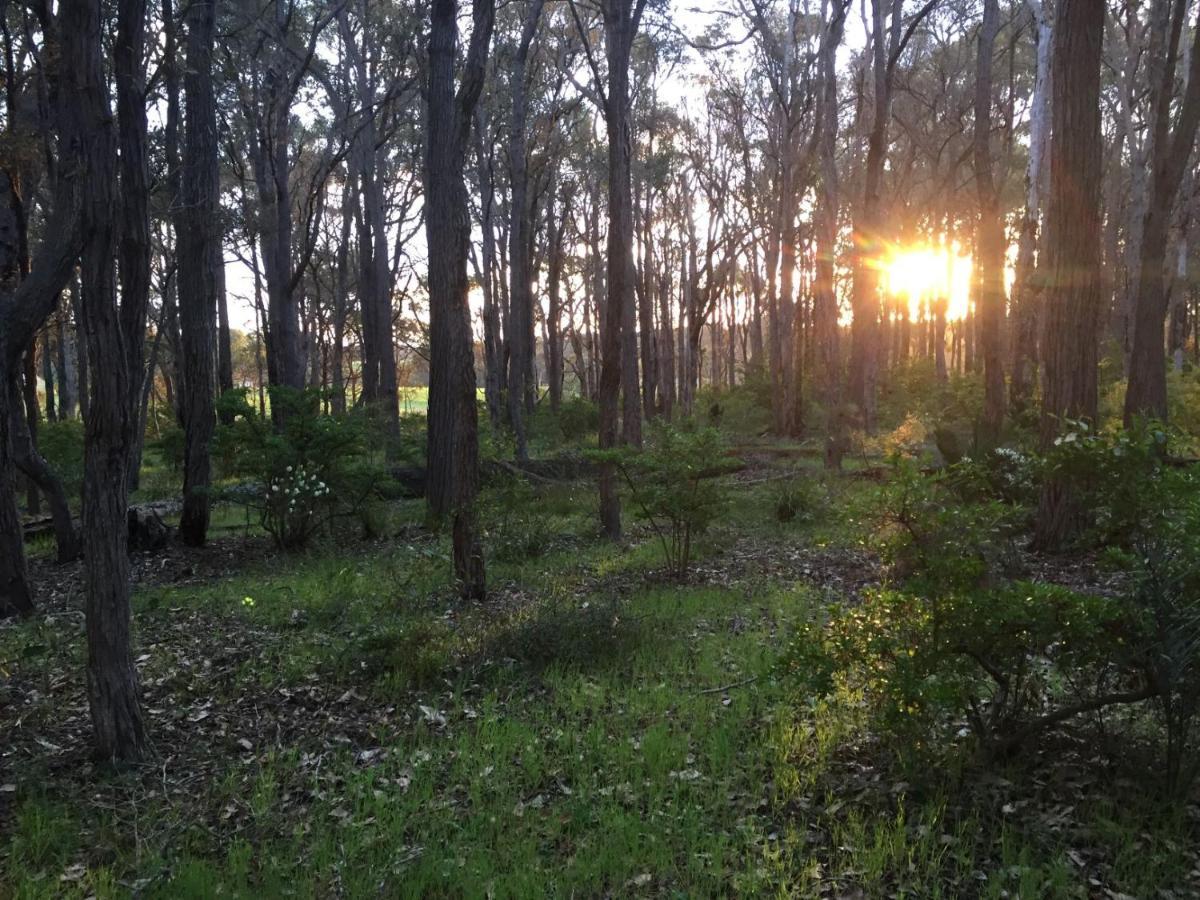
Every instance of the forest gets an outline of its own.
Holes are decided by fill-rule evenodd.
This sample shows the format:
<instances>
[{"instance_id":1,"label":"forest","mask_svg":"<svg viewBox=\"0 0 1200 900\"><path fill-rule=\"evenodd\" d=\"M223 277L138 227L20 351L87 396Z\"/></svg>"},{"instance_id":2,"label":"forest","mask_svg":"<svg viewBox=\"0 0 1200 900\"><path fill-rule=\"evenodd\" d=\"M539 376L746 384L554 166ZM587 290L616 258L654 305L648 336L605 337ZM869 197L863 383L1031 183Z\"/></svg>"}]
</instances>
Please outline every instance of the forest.
<instances>
[{"instance_id":1,"label":"forest","mask_svg":"<svg viewBox=\"0 0 1200 900\"><path fill-rule=\"evenodd\" d=\"M0 0L0 894L0 898L444 897L1200 898L1200 3L1176 0Z\"/></svg>"}]
</instances>

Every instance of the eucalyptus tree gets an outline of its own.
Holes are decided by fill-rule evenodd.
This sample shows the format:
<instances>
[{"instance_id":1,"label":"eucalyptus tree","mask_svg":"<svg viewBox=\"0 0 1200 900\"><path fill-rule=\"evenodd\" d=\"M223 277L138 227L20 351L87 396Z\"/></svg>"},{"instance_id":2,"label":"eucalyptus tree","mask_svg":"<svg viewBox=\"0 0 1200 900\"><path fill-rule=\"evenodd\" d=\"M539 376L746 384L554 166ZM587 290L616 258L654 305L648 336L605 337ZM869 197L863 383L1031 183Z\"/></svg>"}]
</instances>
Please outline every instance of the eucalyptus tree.
<instances>
[{"instance_id":1,"label":"eucalyptus tree","mask_svg":"<svg viewBox=\"0 0 1200 900\"><path fill-rule=\"evenodd\" d=\"M1005 410L1005 378L1003 366L1003 348L1005 317L1004 269L1007 244L1001 206L1001 193L996 177L991 144L993 93L993 60L1000 23L999 0L984 0L982 18L977 41L973 153L975 179L979 205L976 260L978 292L976 302L979 315L981 344L984 366L984 406L980 432L985 443L994 444L998 441Z\"/></svg>"},{"instance_id":2,"label":"eucalyptus tree","mask_svg":"<svg viewBox=\"0 0 1200 900\"><path fill-rule=\"evenodd\" d=\"M433 0L430 15L425 167L426 179L425 225L429 262L428 271L430 354L427 503L433 519L449 518L452 531L454 570L464 596L479 599L486 593L485 571L475 506L478 489L478 430L473 342L468 299L468 263L470 228L464 170L475 108L483 88L487 58L495 20L494 0L473 0L472 31L461 75L456 79L457 0Z\"/></svg>"},{"instance_id":3,"label":"eucalyptus tree","mask_svg":"<svg viewBox=\"0 0 1200 900\"><path fill-rule=\"evenodd\" d=\"M607 72L602 76L592 42L575 0L568 0L585 52L593 82L587 94L603 113L608 143L607 297L603 313L601 332L601 369L598 388L600 411L599 442L601 449L612 449L618 445L618 419L623 426L620 439L637 446L641 441L640 403L636 357L626 359L623 336L635 326L635 271L631 160L633 141L631 127L630 63L633 45L646 7L646 0L601 0L600 7ZM605 535L615 540L621 536L621 516L615 469L611 464L602 464L599 472L600 519ZM624 417L619 416L619 403L624 394Z\"/></svg>"},{"instance_id":4,"label":"eucalyptus tree","mask_svg":"<svg viewBox=\"0 0 1200 900\"><path fill-rule=\"evenodd\" d=\"M1068 420L1096 420L1098 403L1098 343L1103 301L1100 267L1101 215L1100 75L1105 9L1091 0L1056 0L1051 63L1052 114L1049 150L1050 184L1043 243L1046 271L1044 344L1042 356L1042 409L1040 440L1048 449ZM1066 484L1052 477L1043 485L1036 521L1037 542L1046 547L1057 547L1074 534L1080 524L1080 511Z\"/></svg>"},{"instance_id":5,"label":"eucalyptus tree","mask_svg":"<svg viewBox=\"0 0 1200 900\"><path fill-rule=\"evenodd\" d=\"M1175 96L1182 38L1190 4L1185 0L1155 0L1151 13L1154 30L1166 32L1159 35L1160 58L1152 68L1151 131L1148 157L1150 193L1142 224L1136 294L1132 314L1132 341L1124 415L1127 426L1141 415L1167 420L1166 372L1163 330L1169 304L1166 281L1168 231L1200 122L1200 17L1196 22L1190 47L1185 45L1183 57L1188 63L1183 94L1177 103Z\"/></svg>"},{"instance_id":6,"label":"eucalyptus tree","mask_svg":"<svg viewBox=\"0 0 1200 900\"><path fill-rule=\"evenodd\" d=\"M214 431L214 386L216 382L216 319L224 258L219 197L219 151L213 73L213 52L216 23L216 1L191 3L186 10L186 65L184 77L185 130L181 178L181 194L176 216L178 291L182 345L183 400L182 405L185 435L183 503L179 529L180 538L189 545L200 546L206 541L210 515L211 458L210 444Z\"/></svg>"},{"instance_id":7,"label":"eucalyptus tree","mask_svg":"<svg viewBox=\"0 0 1200 900\"><path fill-rule=\"evenodd\" d=\"M223 41L225 73L236 86L246 156L250 162L258 204L255 213L267 299L266 356L270 383L298 390L304 388L306 372L299 286L315 246L317 208L322 199L326 179L346 149L337 128L326 130L323 140L314 140L316 134L297 132L296 107L309 77L322 35L334 20L341 5L311 9L282 0L273 0L264 7L236 8L231 32L238 40ZM307 173L297 173L297 164L307 153L314 161ZM295 233L296 221L302 222L299 237Z\"/></svg>"}]
</instances>

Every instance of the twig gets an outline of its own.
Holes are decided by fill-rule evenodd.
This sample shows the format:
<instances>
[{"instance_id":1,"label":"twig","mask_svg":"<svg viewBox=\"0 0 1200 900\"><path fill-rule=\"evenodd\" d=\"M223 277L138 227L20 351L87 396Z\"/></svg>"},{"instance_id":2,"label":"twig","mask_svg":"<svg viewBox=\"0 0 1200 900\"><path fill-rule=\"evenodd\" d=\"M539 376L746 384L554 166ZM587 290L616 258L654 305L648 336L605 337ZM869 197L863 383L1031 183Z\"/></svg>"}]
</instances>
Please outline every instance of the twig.
<instances>
[{"instance_id":1,"label":"twig","mask_svg":"<svg viewBox=\"0 0 1200 900\"><path fill-rule=\"evenodd\" d=\"M752 677L730 684L713 688L699 690L697 693L701 695L707 694L722 693L732 689L745 686L757 681L760 676L752 676Z\"/></svg>"}]
</instances>

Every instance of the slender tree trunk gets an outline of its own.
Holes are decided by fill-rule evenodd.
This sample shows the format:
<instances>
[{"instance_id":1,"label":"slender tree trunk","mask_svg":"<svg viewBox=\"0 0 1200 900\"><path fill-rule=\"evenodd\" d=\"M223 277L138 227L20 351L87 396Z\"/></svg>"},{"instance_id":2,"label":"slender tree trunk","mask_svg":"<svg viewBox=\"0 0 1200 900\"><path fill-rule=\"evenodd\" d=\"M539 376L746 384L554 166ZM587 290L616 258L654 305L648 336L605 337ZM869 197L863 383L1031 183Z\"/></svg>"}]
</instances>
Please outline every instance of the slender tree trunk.
<instances>
[{"instance_id":1,"label":"slender tree trunk","mask_svg":"<svg viewBox=\"0 0 1200 900\"><path fill-rule=\"evenodd\" d=\"M983 415L980 425L980 437L985 446L994 446L999 440L1005 409L1005 378L1003 368L1003 349L1005 309L1004 270L1007 241L1005 235L999 192L995 184L990 143L992 95L992 65L995 41L999 28L999 0L984 0L983 19L978 38L975 94L974 169L979 205L977 265L980 289L977 300L980 323L985 392Z\"/></svg>"},{"instance_id":2,"label":"slender tree trunk","mask_svg":"<svg viewBox=\"0 0 1200 900\"><path fill-rule=\"evenodd\" d=\"M557 414L562 401L564 372L563 355L563 340L561 328L562 309L561 292L565 250L564 246L565 222L570 213L567 206L556 212L552 205L549 215L548 233L547 238L550 256L548 267L548 305L546 325L546 360L548 387L551 409Z\"/></svg>"},{"instance_id":3,"label":"slender tree trunk","mask_svg":"<svg viewBox=\"0 0 1200 900\"><path fill-rule=\"evenodd\" d=\"M141 355L129 344L141 338L145 314L145 296L127 289L118 308L114 262L118 252L117 210L127 219L145 210L144 198L130 198L134 186L124 186L118 196L117 138L108 106L107 87L101 55L101 4L96 0L63 0L61 7L64 58L78 60L82 114L80 133L88 135L77 162L86 174L81 224L86 241L81 263L81 313L90 367L90 400L86 423L83 523L88 661L88 693L98 755L104 760L135 761L144 755L147 745L131 643L127 517L129 463L134 437L134 402ZM118 7L117 72L119 103L128 103L141 88L140 68L144 35L145 7L141 0L122 0ZM125 165L144 161L144 133L129 119L120 136L131 154ZM125 221L126 237L148 223Z\"/></svg>"},{"instance_id":4,"label":"slender tree trunk","mask_svg":"<svg viewBox=\"0 0 1200 900\"><path fill-rule=\"evenodd\" d=\"M191 3L187 10L187 65L184 78L184 96L186 109L181 206L176 226L179 281L179 300L184 379L182 404L185 435L183 504L179 530L181 540L191 546L202 546L206 541L210 515L211 460L210 446L214 430L215 320L219 307L219 269L224 265L219 228L219 181L216 112L212 74L212 61L215 26L215 3Z\"/></svg>"},{"instance_id":5,"label":"slender tree trunk","mask_svg":"<svg viewBox=\"0 0 1200 900\"><path fill-rule=\"evenodd\" d=\"M814 376L826 417L826 441L825 464L827 468L840 469L846 443L843 417L840 412L842 380L838 306L835 285L835 265L839 202L839 188L836 162L837 112L836 50L843 37L847 3L835 1L822 39L820 62L820 135L818 143L819 171L820 175L814 217L815 262L813 308L813 325L816 360Z\"/></svg>"},{"instance_id":6,"label":"slender tree trunk","mask_svg":"<svg viewBox=\"0 0 1200 900\"><path fill-rule=\"evenodd\" d=\"M628 373L630 360L636 368L636 335L623 333L633 323L633 236L631 159L632 147L629 81L630 56L641 8L640 1L635 13L634 0L603 0L603 12L608 70L605 116L608 144L608 178L607 301L601 329L602 357L599 388L600 406L599 448L610 449L617 445L620 394L625 393L624 441L640 444L640 411L638 405L636 369ZM600 521L606 536L616 541L621 535L620 503L614 467L606 463L599 468Z\"/></svg>"},{"instance_id":7,"label":"slender tree trunk","mask_svg":"<svg viewBox=\"0 0 1200 900\"><path fill-rule=\"evenodd\" d=\"M1052 68L1052 130L1049 151L1050 183L1043 248L1046 273L1043 368L1043 405L1040 437L1043 448L1051 447L1065 419L1096 420L1098 400L1097 393L1098 342L1103 304L1100 256L1101 139L1099 93L1105 7L1090 0L1057 0L1053 33ZM1066 482L1051 477L1043 486L1036 522L1036 542L1045 548L1059 547L1076 532L1081 514Z\"/></svg>"},{"instance_id":8,"label":"slender tree trunk","mask_svg":"<svg viewBox=\"0 0 1200 900\"><path fill-rule=\"evenodd\" d=\"M529 377L533 362L533 310L531 250L532 213L528 193L528 164L526 142L527 97L526 70L530 49L542 12L543 0L528 0L519 45L511 68L512 109L509 148L511 195L509 238L510 278L510 307L508 339L509 352L507 386L508 415L514 431L517 460L528 459L525 417L527 395L531 388Z\"/></svg>"},{"instance_id":9,"label":"slender tree trunk","mask_svg":"<svg viewBox=\"0 0 1200 900\"><path fill-rule=\"evenodd\" d=\"M467 275L470 229L464 172L466 149L475 106L481 93L494 20L493 0L474 0L472 35L461 86L455 94L455 62L457 38L457 0L432 0L430 36L426 168L426 236L429 249L430 361L427 500L431 518L451 520L455 575L465 598L481 599L486 591L484 563L475 507L479 483L476 390Z\"/></svg>"},{"instance_id":10,"label":"slender tree trunk","mask_svg":"<svg viewBox=\"0 0 1200 900\"><path fill-rule=\"evenodd\" d=\"M1036 74L1030 109L1030 146L1025 178L1026 200L1019 230L1017 261L1012 294L1013 322L1011 352L1010 404L1015 411L1024 410L1032 393L1034 369L1037 363L1038 305L1034 277L1035 257L1042 206L1046 151L1049 134L1049 77L1052 34L1050 18L1039 0L1025 0L1034 17L1036 48Z\"/></svg>"},{"instance_id":11,"label":"slender tree trunk","mask_svg":"<svg viewBox=\"0 0 1200 900\"><path fill-rule=\"evenodd\" d=\"M1151 198L1142 225L1141 262L1133 315L1133 338L1124 413L1126 426L1139 416L1149 416L1166 422L1167 410L1164 326L1167 310L1167 240L1172 211L1200 125L1200 18L1196 28L1187 85L1174 130L1169 130L1171 105L1170 98L1174 87L1177 50L1188 4L1183 0L1175 0L1167 57L1155 110L1151 181Z\"/></svg>"},{"instance_id":12,"label":"slender tree trunk","mask_svg":"<svg viewBox=\"0 0 1200 900\"><path fill-rule=\"evenodd\" d=\"M480 192L482 242L481 278L483 298L485 386L485 398L493 434L499 430L503 416L503 397L501 363L503 340L498 302L495 289L496 255L494 221L495 189L490 152L485 146L486 120L481 107L477 112L475 129L477 169Z\"/></svg>"}]
</instances>

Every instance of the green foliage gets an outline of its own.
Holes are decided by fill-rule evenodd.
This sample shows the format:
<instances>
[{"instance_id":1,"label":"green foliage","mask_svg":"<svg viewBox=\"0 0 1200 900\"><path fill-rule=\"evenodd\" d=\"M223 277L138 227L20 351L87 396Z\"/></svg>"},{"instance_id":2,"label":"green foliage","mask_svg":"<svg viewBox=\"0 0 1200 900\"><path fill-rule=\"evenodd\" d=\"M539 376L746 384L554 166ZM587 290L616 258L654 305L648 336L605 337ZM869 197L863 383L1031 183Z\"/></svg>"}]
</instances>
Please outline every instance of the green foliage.
<instances>
[{"instance_id":1,"label":"green foliage","mask_svg":"<svg viewBox=\"0 0 1200 900\"><path fill-rule=\"evenodd\" d=\"M718 515L725 502L725 492L718 478L738 465L726 453L722 438L715 429L694 427L682 428L664 422L649 429L645 449L640 451L629 448L593 453L596 462L615 464L629 487L638 515L650 524L661 543L669 570L678 577L686 573L690 560L694 537L704 532Z\"/></svg>"},{"instance_id":2,"label":"green foliage","mask_svg":"<svg viewBox=\"0 0 1200 900\"><path fill-rule=\"evenodd\" d=\"M547 515L534 490L527 482L516 476L506 475L497 478L490 484L484 505L483 513L487 528L489 557L501 562L516 563L541 557L553 547L553 535Z\"/></svg>"},{"instance_id":3,"label":"green foliage","mask_svg":"<svg viewBox=\"0 0 1200 900\"><path fill-rule=\"evenodd\" d=\"M771 385L768 377L760 374L747 376L746 381L736 386L705 387L698 391L695 401L696 415L703 415L709 425L731 435L748 436L765 434L771 427Z\"/></svg>"},{"instance_id":4,"label":"green foliage","mask_svg":"<svg viewBox=\"0 0 1200 900\"><path fill-rule=\"evenodd\" d=\"M230 392L218 400L219 409L233 416L232 424L219 427L215 441L215 456L222 461L226 475L250 480L250 487L228 493L229 498L257 509L262 525L282 549L302 548L337 515L356 514L367 501L379 495L379 486L387 481L381 462L367 455L369 432L361 416L321 414L321 392L313 390L300 391L271 387L271 406L281 422L278 427L255 411L244 388Z\"/></svg>"},{"instance_id":5,"label":"green foliage","mask_svg":"<svg viewBox=\"0 0 1200 900\"><path fill-rule=\"evenodd\" d=\"M70 496L79 496L82 489L84 466L84 430L82 420L65 420L51 423L42 423L39 427L37 439L37 449L62 481L65 492Z\"/></svg>"},{"instance_id":6,"label":"green foliage","mask_svg":"<svg viewBox=\"0 0 1200 900\"><path fill-rule=\"evenodd\" d=\"M951 373L945 382L937 380L934 361L928 358L919 358L893 369L881 390L878 409L880 422L883 427L895 427L910 415L917 416L930 430L947 427L970 435L982 412L983 386L980 375Z\"/></svg>"},{"instance_id":7,"label":"green foliage","mask_svg":"<svg viewBox=\"0 0 1200 900\"><path fill-rule=\"evenodd\" d=\"M1055 479L1066 486L1089 513L1089 526L1083 540L1099 546L1125 543L1161 511L1161 503L1174 493L1167 485L1175 483L1167 460L1172 436L1168 430L1154 422L1140 422L1131 429L1108 432L1095 430L1086 422L1068 420L1063 423L1063 430L1042 460L1042 477Z\"/></svg>"},{"instance_id":8,"label":"green foliage","mask_svg":"<svg viewBox=\"0 0 1200 900\"><path fill-rule=\"evenodd\" d=\"M565 398L561 404L558 416L558 426L564 441L573 444L581 443L597 433L599 426L599 412L597 404L581 396L574 396L569 398Z\"/></svg>"},{"instance_id":9,"label":"green foliage","mask_svg":"<svg viewBox=\"0 0 1200 900\"><path fill-rule=\"evenodd\" d=\"M778 522L786 524L794 522L804 524L810 523L820 516L828 504L828 497L823 483L812 477L798 477L785 481L775 497L773 513Z\"/></svg>"},{"instance_id":10,"label":"green foliage","mask_svg":"<svg viewBox=\"0 0 1200 900\"><path fill-rule=\"evenodd\" d=\"M975 469L955 467L932 474L924 474L913 461L896 458L893 467L893 478L884 490L879 513L881 527L878 536L881 551L895 573L915 589L936 596L971 590L994 581L1012 566L1018 522L1017 510L996 500L965 501L962 488L973 481Z\"/></svg>"},{"instance_id":11,"label":"green foliage","mask_svg":"<svg viewBox=\"0 0 1200 900\"><path fill-rule=\"evenodd\" d=\"M502 627L484 638L481 660L511 660L536 671L553 665L569 669L583 669L633 650L639 638L638 621L625 614L617 597L606 595L579 602L573 597L556 594L545 601L520 611Z\"/></svg>"},{"instance_id":12,"label":"green foliage","mask_svg":"<svg viewBox=\"0 0 1200 900\"><path fill-rule=\"evenodd\" d=\"M861 605L832 609L827 626L818 634L811 629L798 632L786 664L790 672L821 672L827 687L840 680L863 694L880 728L907 739L911 750L934 744L941 750L963 720L988 748L1015 746L1044 724L1039 718L1047 708L1066 708L1077 701L1068 685L1086 684L1092 693L1115 686L1129 670L1129 622L1119 600L1081 595L1056 586L1016 583L995 589L954 594L933 598L906 591L882 590L870 593Z\"/></svg>"}]
</instances>

